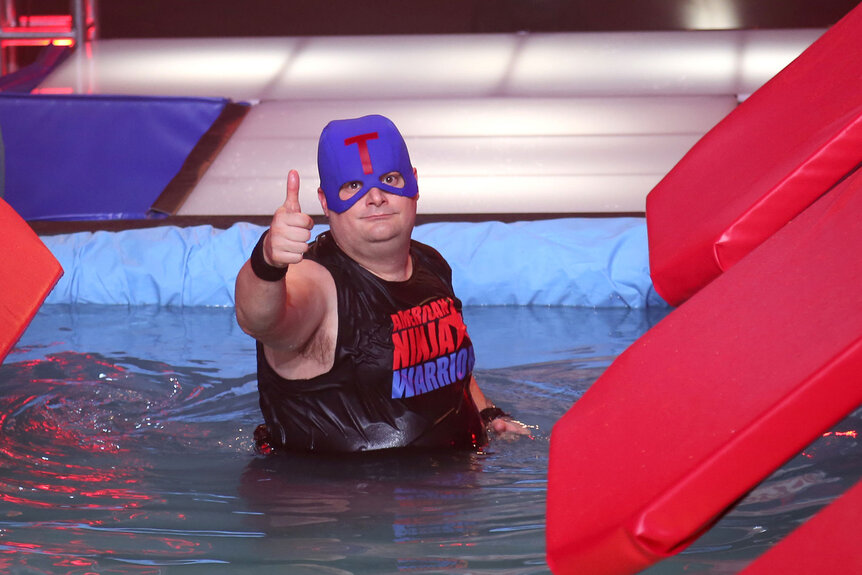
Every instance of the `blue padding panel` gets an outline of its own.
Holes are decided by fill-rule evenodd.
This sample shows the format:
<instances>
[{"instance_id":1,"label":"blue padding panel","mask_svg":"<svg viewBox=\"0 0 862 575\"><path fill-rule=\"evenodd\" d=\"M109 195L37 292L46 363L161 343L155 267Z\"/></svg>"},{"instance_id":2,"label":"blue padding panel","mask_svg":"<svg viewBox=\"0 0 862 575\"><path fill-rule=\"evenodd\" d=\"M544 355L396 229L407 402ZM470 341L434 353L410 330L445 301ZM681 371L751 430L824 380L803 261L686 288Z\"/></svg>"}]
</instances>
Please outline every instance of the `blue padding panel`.
<instances>
[{"instance_id":1,"label":"blue padding panel","mask_svg":"<svg viewBox=\"0 0 862 575\"><path fill-rule=\"evenodd\" d=\"M6 147L6 200L25 220L46 220L141 219L146 217L151 205L180 169L193 147L219 116L228 100L213 99L82 96L0 95L0 122Z\"/></svg>"},{"instance_id":2,"label":"blue padding panel","mask_svg":"<svg viewBox=\"0 0 862 575\"><path fill-rule=\"evenodd\" d=\"M649 274L645 220L639 218L614 218L606 219L566 219L505 224L497 222L428 224L416 227L413 238L436 247L451 263L456 291L466 305L544 305L641 308L666 305L654 291ZM221 231L208 226L180 228L170 226L119 232L86 232L41 238L63 266L65 273L45 303L98 303L102 304L196 306L200 305L233 306L235 276L265 228L242 223ZM313 236L325 230L326 226L315 226Z\"/></svg>"},{"instance_id":3,"label":"blue padding panel","mask_svg":"<svg viewBox=\"0 0 862 575\"><path fill-rule=\"evenodd\" d=\"M437 248L451 264L457 294L466 305L549 305L599 307L625 306L639 308L657 304L666 305L654 291L649 276L647 240L644 218L573 218L504 224L499 222L427 224L418 228L412 237Z\"/></svg>"}]
</instances>

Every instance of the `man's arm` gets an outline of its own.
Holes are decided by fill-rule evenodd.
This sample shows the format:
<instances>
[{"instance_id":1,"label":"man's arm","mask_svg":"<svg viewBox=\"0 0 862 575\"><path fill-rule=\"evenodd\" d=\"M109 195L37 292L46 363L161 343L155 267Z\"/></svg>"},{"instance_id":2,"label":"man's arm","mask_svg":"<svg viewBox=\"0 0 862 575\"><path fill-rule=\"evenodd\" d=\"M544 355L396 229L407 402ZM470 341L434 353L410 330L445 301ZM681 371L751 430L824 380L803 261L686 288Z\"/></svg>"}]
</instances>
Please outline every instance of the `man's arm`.
<instances>
[{"instance_id":1,"label":"man's arm","mask_svg":"<svg viewBox=\"0 0 862 575\"><path fill-rule=\"evenodd\" d=\"M499 435L507 434L526 435L531 435L530 429L522 423L513 419L507 415L502 415L494 418L490 422L490 428ZM486 409L492 409L496 406L485 397L474 377L471 376L471 380L469 388L471 396L480 413Z\"/></svg>"},{"instance_id":2,"label":"man's arm","mask_svg":"<svg viewBox=\"0 0 862 575\"><path fill-rule=\"evenodd\" d=\"M301 351L314 335L323 322L326 315L329 298L324 296L330 289L334 290L331 277L326 270L314 262L303 260L313 223L311 217L301 211L298 199L299 177L296 171L291 170L288 177L285 203L276 210L270 228L263 238L262 251L258 256L257 264L259 271L263 265L264 275L274 274L275 282L264 279L255 272L250 260L245 263L238 274L236 284L236 314L239 325L247 333L271 348L288 352ZM283 278L278 278L280 270L287 270Z\"/></svg>"}]
</instances>

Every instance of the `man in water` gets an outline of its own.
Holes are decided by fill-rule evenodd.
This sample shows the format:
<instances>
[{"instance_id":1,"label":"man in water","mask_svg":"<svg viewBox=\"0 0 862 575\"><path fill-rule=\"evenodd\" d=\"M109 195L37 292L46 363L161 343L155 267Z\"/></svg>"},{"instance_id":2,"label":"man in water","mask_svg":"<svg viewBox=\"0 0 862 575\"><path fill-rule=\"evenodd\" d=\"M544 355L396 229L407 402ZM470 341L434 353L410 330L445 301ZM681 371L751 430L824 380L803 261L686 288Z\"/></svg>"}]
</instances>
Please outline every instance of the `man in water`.
<instances>
[{"instance_id":1,"label":"man in water","mask_svg":"<svg viewBox=\"0 0 862 575\"><path fill-rule=\"evenodd\" d=\"M346 452L401 447L438 447L477 448L487 443L487 428L499 433L526 433L524 426L512 420L485 398L472 375L474 350L461 315L461 304L452 290L451 269L436 250L411 239L417 208L417 177L402 136L392 122L381 115L329 122L320 136L317 160L321 184L318 196L331 228L309 244L313 220L299 208L299 174L292 170L288 175L286 199L238 275L236 286L236 315L242 329L257 340L258 386L265 424L255 433L259 444L295 450Z\"/></svg>"}]
</instances>

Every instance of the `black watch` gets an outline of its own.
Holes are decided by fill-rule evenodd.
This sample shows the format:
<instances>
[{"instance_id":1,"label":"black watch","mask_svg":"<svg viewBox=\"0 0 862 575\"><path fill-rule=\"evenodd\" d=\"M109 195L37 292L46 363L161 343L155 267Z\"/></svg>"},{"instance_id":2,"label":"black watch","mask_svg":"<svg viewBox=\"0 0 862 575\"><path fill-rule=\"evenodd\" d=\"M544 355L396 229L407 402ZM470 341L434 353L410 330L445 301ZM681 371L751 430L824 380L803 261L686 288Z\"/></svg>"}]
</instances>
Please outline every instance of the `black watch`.
<instances>
[{"instance_id":1,"label":"black watch","mask_svg":"<svg viewBox=\"0 0 862 575\"><path fill-rule=\"evenodd\" d=\"M488 425L495 419L502 417L509 417L509 414L504 411L498 407L492 406L493 407L486 408L480 411L480 416L484 425Z\"/></svg>"}]
</instances>

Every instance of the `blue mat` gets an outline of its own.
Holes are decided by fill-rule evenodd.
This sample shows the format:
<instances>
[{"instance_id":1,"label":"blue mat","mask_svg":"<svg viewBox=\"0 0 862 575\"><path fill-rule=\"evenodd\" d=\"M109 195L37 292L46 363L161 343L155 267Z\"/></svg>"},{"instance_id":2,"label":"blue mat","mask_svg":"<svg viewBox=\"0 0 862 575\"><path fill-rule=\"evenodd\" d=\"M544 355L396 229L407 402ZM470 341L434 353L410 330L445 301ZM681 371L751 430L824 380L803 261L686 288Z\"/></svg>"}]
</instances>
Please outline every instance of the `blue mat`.
<instances>
[{"instance_id":1,"label":"blue mat","mask_svg":"<svg viewBox=\"0 0 862 575\"><path fill-rule=\"evenodd\" d=\"M666 305L654 290L649 275L646 227L644 218L573 218L504 224L499 222L428 224L416 227L413 237L438 249L451 264L456 291L465 305L524 305L641 308ZM233 306L235 276L265 228L241 222L224 231L205 226L182 228L170 226L119 232L85 232L41 238L64 267L65 273L45 303L79 303L181 306ZM325 230L326 226L315 226L313 236Z\"/></svg>"},{"instance_id":2,"label":"blue mat","mask_svg":"<svg viewBox=\"0 0 862 575\"><path fill-rule=\"evenodd\" d=\"M142 219L149 217L150 207L178 172L195 145L217 119L229 101L221 99L102 96L45 96L0 94L0 117L6 154L6 200L25 220L75 220Z\"/></svg>"}]
</instances>

